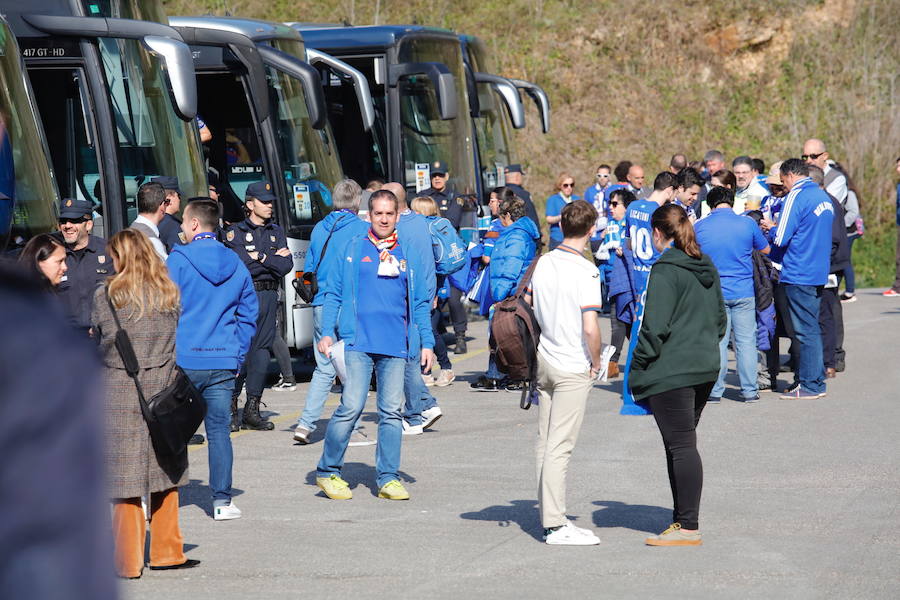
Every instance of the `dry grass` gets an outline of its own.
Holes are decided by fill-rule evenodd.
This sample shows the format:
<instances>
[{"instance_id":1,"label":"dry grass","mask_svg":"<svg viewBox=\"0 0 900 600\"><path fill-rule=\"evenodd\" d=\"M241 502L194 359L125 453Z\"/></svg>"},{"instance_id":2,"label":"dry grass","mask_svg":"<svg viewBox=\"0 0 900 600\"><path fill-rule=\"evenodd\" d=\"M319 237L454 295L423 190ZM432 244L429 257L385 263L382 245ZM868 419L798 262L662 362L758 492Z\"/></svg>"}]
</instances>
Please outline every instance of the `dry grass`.
<instances>
[{"instance_id":1,"label":"dry grass","mask_svg":"<svg viewBox=\"0 0 900 600\"><path fill-rule=\"evenodd\" d=\"M578 186L587 186L596 164L628 158L644 165L649 179L666 165L671 154L682 151L697 159L709 148L718 148L731 157L742 153L762 157L768 164L799 153L805 138L822 137L833 156L851 170L861 188L868 233L854 248L859 285L885 285L892 274L894 222L893 192L894 160L900 153L900 53L897 49L900 14L895 3L878 0L659 0L641 3L623 0L406 0L340 1L311 0L173 0L166 3L169 14L225 13L279 20L338 22L346 19L356 24L416 22L478 35L492 48L499 73L534 80L548 90L554 110L551 134L539 135L537 113L529 106L529 127L518 136L519 156L530 168L528 187L540 198L549 195L556 172L563 168L575 174Z\"/></svg>"}]
</instances>

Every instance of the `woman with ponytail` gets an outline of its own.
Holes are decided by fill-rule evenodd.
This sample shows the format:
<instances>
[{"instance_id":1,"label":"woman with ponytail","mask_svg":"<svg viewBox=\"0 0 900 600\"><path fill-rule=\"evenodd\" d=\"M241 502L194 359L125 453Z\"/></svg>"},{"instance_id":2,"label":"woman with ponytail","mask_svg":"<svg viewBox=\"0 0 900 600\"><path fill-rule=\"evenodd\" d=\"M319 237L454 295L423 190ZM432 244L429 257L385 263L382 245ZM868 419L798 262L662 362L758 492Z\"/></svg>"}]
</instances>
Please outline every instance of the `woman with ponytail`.
<instances>
[{"instance_id":1,"label":"woman with ponytail","mask_svg":"<svg viewBox=\"0 0 900 600\"><path fill-rule=\"evenodd\" d=\"M719 343L726 330L726 317L718 272L709 257L701 253L692 225L683 209L675 204L665 204L652 215L653 244L662 254L651 269L646 291L645 306L640 325L630 373L630 387L636 402L651 409L661 433L666 453L669 479L674 501L673 524L659 535L647 538L646 544L654 546L701 545L698 521L703 474L696 442L696 426L719 372Z\"/></svg>"}]
</instances>

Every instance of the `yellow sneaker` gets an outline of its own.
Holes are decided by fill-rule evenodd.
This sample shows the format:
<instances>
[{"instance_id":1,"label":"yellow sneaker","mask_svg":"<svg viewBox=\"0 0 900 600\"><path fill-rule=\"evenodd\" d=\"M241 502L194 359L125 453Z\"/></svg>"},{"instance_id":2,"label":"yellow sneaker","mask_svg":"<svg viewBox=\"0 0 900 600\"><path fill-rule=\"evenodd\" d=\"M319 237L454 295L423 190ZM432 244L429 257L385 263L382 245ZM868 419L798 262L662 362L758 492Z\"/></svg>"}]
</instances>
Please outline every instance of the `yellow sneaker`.
<instances>
[{"instance_id":1,"label":"yellow sneaker","mask_svg":"<svg viewBox=\"0 0 900 600\"><path fill-rule=\"evenodd\" d=\"M397 480L391 480L379 489L378 497L393 500L407 500L410 498L409 494L402 484Z\"/></svg>"},{"instance_id":2,"label":"yellow sneaker","mask_svg":"<svg viewBox=\"0 0 900 600\"><path fill-rule=\"evenodd\" d=\"M317 486L321 488L330 499L339 500L346 500L352 498L352 492L349 487L348 483L335 474L331 474L329 478L316 477Z\"/></svg>"}]
</instances>

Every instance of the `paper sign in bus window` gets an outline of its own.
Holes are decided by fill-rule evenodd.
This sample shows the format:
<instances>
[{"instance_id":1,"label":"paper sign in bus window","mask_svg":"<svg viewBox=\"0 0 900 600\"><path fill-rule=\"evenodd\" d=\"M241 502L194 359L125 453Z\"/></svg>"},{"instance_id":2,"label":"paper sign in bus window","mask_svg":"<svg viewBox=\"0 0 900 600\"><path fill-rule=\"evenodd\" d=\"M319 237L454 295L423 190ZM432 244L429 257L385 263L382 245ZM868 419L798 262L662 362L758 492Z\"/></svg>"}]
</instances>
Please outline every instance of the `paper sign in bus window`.
<instances>
[{"instance_id":1,"label":"paper sign in bus window","mask_svg":"<svg viewBox=\"0 0 900 600\"><path fill-rule=\"evenodd\" d=\"M427 163L416 163L416 191L417 193L429 188L431 186L430 179L430 165Z\"/></svg>"},{"instance_id":2,"label":"paper sign in bus window","mask_svg":"<svg viewBox=\"0 0 900 600\"><path fill-rule=\"evenodd\" d=\"M312 208L309 187L304 184L295 184L293 187L294 201L294 208L297 218L301 220L308 220L312 218Z\"/></svg>"}]
</instances>

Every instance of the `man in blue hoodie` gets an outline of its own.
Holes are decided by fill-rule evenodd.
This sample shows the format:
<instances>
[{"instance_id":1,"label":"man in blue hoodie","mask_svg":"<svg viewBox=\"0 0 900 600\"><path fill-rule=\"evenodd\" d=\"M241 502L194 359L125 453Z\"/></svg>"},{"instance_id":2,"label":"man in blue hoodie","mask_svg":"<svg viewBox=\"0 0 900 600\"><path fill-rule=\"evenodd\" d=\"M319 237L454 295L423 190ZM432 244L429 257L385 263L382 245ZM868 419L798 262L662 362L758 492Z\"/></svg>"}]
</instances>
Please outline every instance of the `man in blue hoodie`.
<instances>
[{"instance_id":1,"label":"man in blue hoodie","mask_svg":"<svg viewBox=\"0 0 900 600\"><path fill-rule=\"evenodd\" d=\"M293 434L293 440L305 445L309 443L309 436L316 428L315 424L321 415L336 374L332 361L316 348L323 335L322 322L326 292L331 281L341 266L343 258L342 250L350 240L366 233L369 224L357 217L362 191L354 180L343 180L335 186L333 196L333 210L314 227L305 259L304 272L316 272L318 291L312 302L314 330L313 347L316 363L307 394L304 408ZM357 429L351 436L350 446L370 445L375 443Z\"/></svg>"},{"instance_id":2,"label":"man in blue hoodie","mask_svg":"<svg viewBox=\"0 0 900 600\"><path fill-rule=\"evenodd\" d=\"M199 199L188 204L183 214L182 231L189 244L175 246L167 261L170 277L180 287L182 309L176 335L176 361L203 395L207 403L205 426L209 444L209 481L213 496L214 520L238 519L242 512L231 502L232 468L233 459L229 428L231 413L230 408L236 373L240 370L255 332L258 305L250 274L236 254L217 241L214 231L218 225L218 204L210 199Z\"/></svg>"},{"instance_id":3,"label":"man in blue hoodie","mask_svg":"<svg viewBox=\"0 0 900 600\"><path fill-rule=\"evenodd\" d=\"M333 413L326 432L323 453L318 465L316 482L329 498L338 500L351 499L352 493L348 484L340 476L353 425L363 410L372 373L377 373L378 444L376 455L378 497L394 500L406 500L410 496L399 480L404 374L407 360L421 351L421 364L429 370L434 360L430 313L434 289L420 276L423 268L434 259L432 255L422 256L399 242L396 228L400 212L397 197L389 191L379 190L369 197L371 228L366 234L353 238L342 250L341 268L335 273L327 288L323 319L323 336L318 344L318 351L330 357L336 333L343 341L347 377L340 405ZM360 290L365 290L365 301L361 301Z\"/></svg>"}]
</instances>

